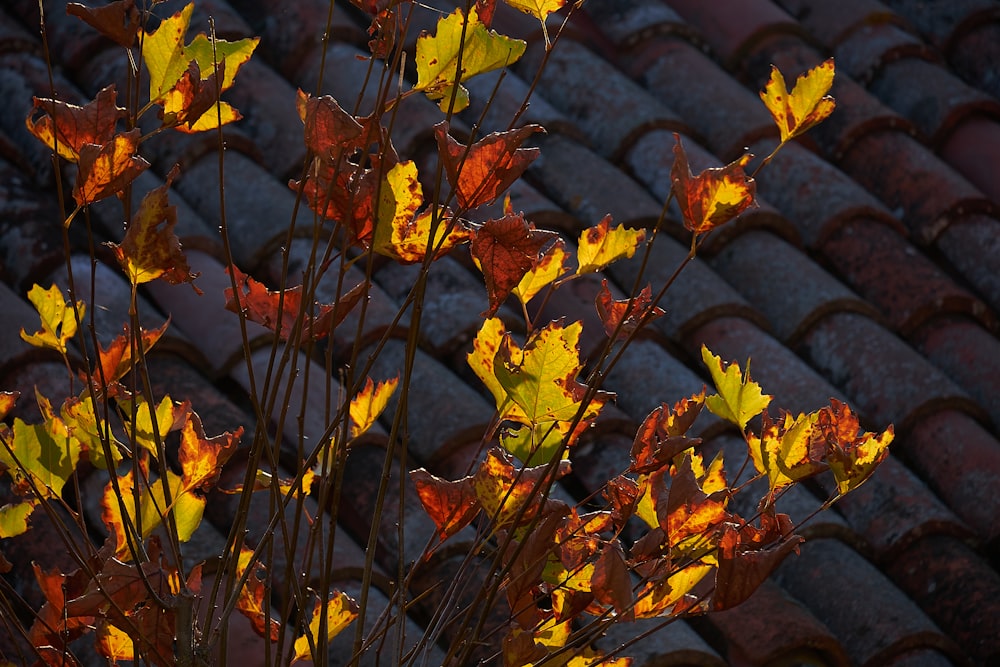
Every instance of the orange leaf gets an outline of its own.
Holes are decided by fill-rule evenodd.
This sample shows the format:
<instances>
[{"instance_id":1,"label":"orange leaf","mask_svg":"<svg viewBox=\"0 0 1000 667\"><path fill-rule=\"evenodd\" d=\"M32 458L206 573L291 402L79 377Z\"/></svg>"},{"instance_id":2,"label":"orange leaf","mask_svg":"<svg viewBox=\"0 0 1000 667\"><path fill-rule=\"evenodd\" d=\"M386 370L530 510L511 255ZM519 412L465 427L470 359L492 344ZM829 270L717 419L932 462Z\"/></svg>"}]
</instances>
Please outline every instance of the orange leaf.
<instances>
[{"instance_id":1,"label":"orange leaf","mask_svg":"<svg viewBox=\"0 0 1000 667\"><path fill-rule=\"evenodd\" d=\"M200 417L192 411L182 428L179 452L179 460L183 474L183 488L188 489L200 489L205 492L210 491L218 481L222 467L235 452L243 430L241 426L234 432L226 432L211 438L206 438Z\"/></svg>"},{"instance_id":2,"label":"orange leaf","mask_svg":"<svg viewBox=\"0 0 1000 667\"><path fill-rule=\"evenodd\" d=\"M744 170L752 156L748 153L725 167L705 169L697 177L692 174L679 134L674 133L675 143L674 149L675 159L671 171L672 187L682 213L684 226L696 234L707 232L732 220L755 202L755 180L747 177Z\"/></svg>"},{"instance_id":3,"label":"orange leaf","mask_svg":"<svg viewBox=\"0 0 1000 667\"><path fill-rule=\"evenodd\" d=\"M105 145L114 138L117 121L126 117L126 109L116 106L116 91L113 83L100 91L94 100L82 107L55 100L35 97L33 110L44 109L46 114L34 121L30 115L26 120L27 129L37 138L64 158L72 162L79 162L81 150L88 144Z\"/></svg>"},{"instance_id":4,"label":"orange leaf","mask_svg":"<svg viewBox=\"0 0 1000 667\"><path fill-rule=\"evenodd\" d=\"M350 402L349 411L352 423L351 432L351 438L359 437L370 428L378 417L384 410L389 400L399 383L399 375L395 377L379 382L377 387L371 377L367 377L365 385L359 393Z\"/></svg>"},{"instance_id":5,"label":"orange leaf","mask_svg":"<svg viewBox=\"0 0 1000 667\"><path fill-rule=\"evenodd\" d=\"M556 233L536 229L524 219L522 213L488 221L476 231L471 244L471 252L484 276L490 303L488 310L482 313L482 317L492 317L510 293L539 260L539 250L550 240L557 237Z\"/></svg>"},{"instance_id":6,"label":"orange leaf","mask_svg":"<svg viewBox=\"0 0 1000 667\"><path fill-rule=\"evenodd\" d=\"M145 283L161 277L170 284L193 281L199 274L192 274L174 230L177 223L176 208L168 203L168 191L179 170L176 165L167 176L164 184L146 194L129 224L121 244L108 243L133 285Z\"/></svg>"},{"instance_id":7,"label":"orange leaf","mask_svg":"<svg viewBox=\"0 0 1000 667\"><path fill-rule=\"evenodd\" d=\"M792 533L793 526L788 516L783 514L773 515L765 511L761 516L761 530L749 524L739 526L732 524L726 525L719 543L716 587L712 597L713 610L721 610L731 608L746 600L792 551L798 552L798 546L804 539Z\"/></svg>"},{"instance_id":8,"label":"orange leaf","mask_svg":"<svg viewBox=\"0 0 1000 667\"><path fill-rule=\"evenodd\" d=\"M827 466L823 460L825 453L823 434L816 426L819 413L802 414L794 418L786 412L776 421L772 421L768 413L764 412L760 437L750 434L746 437L750 455L758 472L767 474L771 493L823 471Z\"/></svg>"},{"instance_id":9,"label":"orange leaf","mask_svg":"<svg viewBox=\"0 0 1000 667\"><path fill-rule=\"evenodd\" d=\"M119 660L133 661L135 657L135 646L129 635L106 620L102 620L97 625L95 632L95 645L99 654L108 659L110 664L117 665Z\"/></svg>"},{"instance_id":10,"label":"orange leaf","mask_svg":"<svg viewBox=\"0 0 1000 667\"><path fill-rule=\"evenodd\" d=\"M540 512L544 514L554 510L558 506L550 499L543 506L539 501L540 493L556 479L570 472L569 461L561 461L554 473L548 465L519 469L515 468L509 454L494 446L487 453L486 458L472 477L472 488L479 502L496 525L505 526L518 519L522 524L529 521Z\"/></svg>"},{"instance_id":11,"label":"orange leaf","mask_svg":"<svg viewBox=\"0 0 1000 667\"><path fill-rule=\"evenodd\" d=\"M614 300L608 287L607 279L602 279L602 287L596 300L596 307L608 337L615 336L619 340L625 340L640 326L665 314L664 310L652 304L651 286L647 285L634 299Z\"/></svg>"},{"instance_id":12,"label":"orange leaf","mask_svg":"<svg viewBox=\"0 0 1000 667\"><path fill-rule=\"evenodd\" d=\"M480 506L472 487L472 477L467 477L454 481L448 481L435 476L422 468L409 472L422 504L425 510L437 526L440 539L444 541L469 524L479 511Z\"/></svg>"},{"instance_id":13,"label":"orange leaf","mask_svg":"<svg viewBox=\"0 0 1000 667\"><path fill-rule=\"evenodd\" d=\"M66 602L83 593L89 580L80 569L69 575L64 575L57 569L46 572L34 561L31 565L40 589L46 601L37 613L28 634L28 639L35 648L49 646L62 646L64 642L69 642L82 635L94 622L94 617L80 616L69 616L65 611ZM58 662L45 662L42 664L63 664Z\"/></svg>"},{"instance_id":14,"label":"orange leaf","mask_svg":"<svg viewBox=\"0 0 1000 667\"><path fill-rule=\"evenodd\" d=\"M666 404L662 404L653 410L645 419L637 431L631 450L632 462L628 471L643 474L647 474L663 467L684 451L701 443L700 438L686 438L686 433L699 414L704 404L705 393L704 388L701 393L678 401L671 410Z\"/></svg>"},{"instance_id":15,"label":"orange leaf","mask_svg":"<svg viewBox=\"0 0 1000 667\"><path fill-rule=\"evenodd\" d=\"M79 169L73 196L78 205L83 206L113 195L123 190L141 173L149 168L150 164L136 153L141 132L138 127L128 132L115 135L110 141L102 145L86 144L80 148Z\"/></svg>"},{"instance_id":16,"label":"orange leaf","mask_svg":"<svg viewBox=\"0 0 1000 667\"><path fill-rule=\"evenodd\" d=\"M530 125L504 132L495 132L468 146L459 143L448 134L448 121L443 121L434 126L440 159L444 165L448 178L454 189L458 203L464 210L473 209L483 204L493 202L520 177L530 164L541 153L539 148L520 148L521 144L532 134L545 131L540 125Z\"/></svg>"},{"instance_id":17,"label":"orange leaf","mask_svg":"<svg viewBox=\"0 0 1000 667\"><path fill-rule=\"evenodd\" d=\"M827 448L826 455L829 466L834 475L840 494L845 494L864 483L889 453L889 446L894 438L894 430L892 424L880 435L869 432L862 432L857 418L851 411L849 406L831 398L831 407L819 410L816 426L826 442Z\"/></svg>"},{"instance_id":18,"label":"orange leaf","mask_svg":"<svg viewBox=\"0 0 1000 667\"><path fill-rule=\"evenodd\" d=\"M302 287L298 286L279 291L269 290L262 284L233 266L232 270L239 292L239 298L234 297L232 288L225 288L226 308L234 313L242 310L247 318L277 333L282 340L286 340L292 335L296 319L304 304L302 300ZM333 328L341 322L361 298L365 291L363 282L343 295L337 303L323 305L316 303L313 309L314 314L304 314L299 340L303 342L309 339L318 340L328 335ZM279 319L279 302L281 306Z\"/></svg>"},{"instance_id":19,"label":"orange leaf","mask_svg":"<svg viewBox=\"0 0 1000 667\"><path fill-rule=\"evenodd\" d=\"M709 565L697 562L691 564L661 580L647 583L638 594L634 610L635 618L649 618L675 616L692 608L694 601L688 597L691 590L703 580L713 568Z\"/></svg>"},{"instance_id":20,"label":"orange leaf","mask_svg":"<svg viewBox=\"0 0 1000 667\"><path fill-rule=\"evenodd\" d=\"M359 142L364 132L364 127L351 115L342 109L333 97L329 96L314 97L298 90L296 101L296 108L304 126L305 145L321 159L327 162L334 163L345 149L360 147Z\"/></svg>"},{"instance_id":21,"label":"orange leaf","mask_svg":"<svg viewBox=\"0 0 1000 667\"><path fill-rule=\"evenodd\" d=\"M68 3L66 10L68 15L76 16L106 37L126 48L130 48L134 43L140 23L140 12L135 6L135 0L115 0L102 7L90 8L75 2Z\"/></svg>"},{"instance_id":22,"label":"orange leaf","mask_svg":"<svg viewBox=\"0 0 1000 667\"><path fill-rule=\"evenodd\" d=\"M348 234L346 244L366 246L372 241L374 210L374 200L378 175L372 170L366 170L348 163L338 170L332 165L317 158L304 181L289 180L289 187L297 192L301 188L309 208L323 218L336 221L344 226Z\"/></svg>"},{"instance_id":23,"label":"orange leaf","mask_svg":"<svg viewBox=\"0 0 1000 667\"><path fill-rule=\"evenodd\" d=\"M281 623L276 619L269 617L265 607L265 591L264 578L266 578L266 568L258 561L253 562L253 571L249 575L244 586L240 589L236 607L241 613L249 619L254 630L262 637L269 637L271 641L277 641L281 633ZM248 548L242 547L236 568L237 576L241 578L251 565L253 551Z\"/></svg>"},{"instance_id":24,"label":"orange leaf","mask_svg":"<svg viewBox=\"0 0 1000 667\"><path fill-rule=\"evenodd\" d=\"M667 497L666 507L657 506L657 513L661 526L666 532L669 546L673 547L689 537L698 536L710 543L715 542L712 531L731 516L726 510L726 495L706 494L695 477L690 456L685 456L672 479Z\"/></svg>"},{"instance_id":25,"label":"orange leaf","mask_svg":"<svg viewBox=\"0 0 1000 667\"><path fill-rule=\"evenodd\" d=\"M112 385L133 368L131 334L127 323L123 328L123 333L116 337L106 349L98 343L98 368L94 372L94 383L104 383L104 387L98 387L99 390ZM168 320L159 329L147 330L141 328L136 342L142 349L143 353L147 353L160 339L169 325Z\"/></svg>"},{"instance_id":26,"label":"orange leaf","mask_svg":"<svg viewBox=\"0 0 1000 667\"><path fill-rule=\"evenodd\" d=\"M787 91L784 78L780 71L772 65L771 76L760 96L778 126L782 143L803 133L829 116L835 108L835 100L827 94L832 86L835 73L834 60L831 58L798 77L792 91Z\"/></svg>"},{"instance_id":27,"label":"orange leaf","mask_svg":"<svg viewBox=\"0 0 1000 667\"><path fill-rule=\"evenodd\" d=\"M179 131L185 133L194 133L216 128L222 125L239 120L243 117L238 111L225 102L219 102L220 87L219 80L225 74L225 59L221 58L212 68L211 74L203 79L199 63L195 60L191 60L186 69L171 89L165 93L160 101L163 107L164 121ZM212 108L219 104L218 110Z\"/></svg>"},{"instance_id":28,"label":"orange leaf","mask_svg":"<svg viewBox=\"0 0 1000 667\"><path fill-rule=\"evenodd\" d=\"M611 542L604 545L594 565L594 573L591 584L591 588L597 600L603 604L613 607L616 613L624 621L629 621L633 619L632 605L633 599L631 583L623 554L617 542Z\"/></svg>"}]
</instances>

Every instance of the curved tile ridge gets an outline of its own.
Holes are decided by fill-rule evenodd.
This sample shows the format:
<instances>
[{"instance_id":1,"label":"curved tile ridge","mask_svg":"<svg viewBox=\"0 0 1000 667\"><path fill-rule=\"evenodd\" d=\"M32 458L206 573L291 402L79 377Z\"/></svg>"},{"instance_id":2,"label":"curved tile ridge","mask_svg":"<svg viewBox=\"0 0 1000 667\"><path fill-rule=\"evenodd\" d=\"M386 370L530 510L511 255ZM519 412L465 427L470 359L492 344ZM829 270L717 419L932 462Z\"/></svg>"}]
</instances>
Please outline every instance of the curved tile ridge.
<instances>
[{"instance_id":1,"label":"curved tile ridge","mask_svg":"<svg viewBox=\"0 0 1000 667\"><path fill-rule=\"evenodd\" d=\"M950 2L921 2L917 0L883 0L886 4L909 20L925 37L949 58L958 43L968 33L986 22L1000 22L1000 7L989 0L954 0Z\"/></svg>"},{"instance_id":2,"label":"curved tile ridge","mask_svg":"<svg viewBox=\"0 0 1000 667\"><path fill-rule=\"evenodd\" d=\"M903 27L907 24L903 19L876 0L845 0L834 4L820 0L776 0L776 3L801 24L803 28L827 47L835 47L858 31L875 26L890 25Z\"/></svg>"},{"instance_id":3,"label":"curved tile ridge","mask_svg":"<svg viewBox=\"0 0 1000 667\"><path fill-rule=\"evenodd\" d=\"M596 151L613 162L617 161L637 140L654 129L666 129L689 133L687 125L675 114L652 97L647 91L609 63L576 41L564 41L551 51L539 81L539 91L544 98L577 124L593 144ZM526 74L537 70L545 53L542 44L533 44L516 66L517 71ZM598 80L600 85L591 85Z\"/></svg>"},{"instance_id":4,"label":"curved tile ridge","mask_svg":"<svg viewBox=\"0 0 1000 667\"><path fill-rule=\"evenodd\" d=\"M672 9L659 0L594 0L585 4L584 11L592 17L602 30L616 45L619 52L632 50L655 36L676 35L702 48L706 47L703 38L694 30Z\"/></svg>"}]
</instances>

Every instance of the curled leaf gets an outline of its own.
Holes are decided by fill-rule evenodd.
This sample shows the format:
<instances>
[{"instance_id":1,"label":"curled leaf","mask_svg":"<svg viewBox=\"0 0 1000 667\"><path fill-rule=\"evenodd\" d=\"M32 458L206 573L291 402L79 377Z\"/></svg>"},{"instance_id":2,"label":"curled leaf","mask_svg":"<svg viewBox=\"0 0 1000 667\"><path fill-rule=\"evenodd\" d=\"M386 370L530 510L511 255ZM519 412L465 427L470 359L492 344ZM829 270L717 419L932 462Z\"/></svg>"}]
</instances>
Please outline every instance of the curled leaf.
<instances>
[{"instance_id":1,"label":"curled leaf","mask_svg":"<svg viewBox=\"0 0 1000 667\"><path fill-rule=\"evenodd\" d=\"M752 156L748 153L724 167L706 169L696 176L692 174L679 134L675 133L674 162L671 171L672 187L682 213L684 226L696 234L707 232L732 220L755 202L755 180L747 177L744 170Z\"/></svg>"},{"instance_id":2,"label":"curled leaf","mask_svg":"<svg viewBox=\"0 0 1000 667\"><path fill-rule=\"evenodd\" d=\"M631 299L617 300L613 299L606 279L602 279L602 286L595 303L598 314L602 321L605 331L609 337L616 336L616 340L625 340L641 325L665 314L664 310L652 304L651 286L647 285L637 296Z\"/></svg>"},{"instance_id":3,"label":"curled leaf","mask_svg":"<svg viewBox=\"0 0 1000 667\"><path fill-rule=\"evenodd\" d=\"M22 327L20 335L23 340L34 346L53 349L64 355L67 351L67 342L77 333L78 317L82 320L85 310L84 301L78 301L75 308L65 301L58 286L54 284L47 290L35 284L28 293L28 298L40 316L41 329L37 332L29 335Z\"/></svg>"},{"instance_id":4,"label":"curled leaf","mask_svg":"<svg viewBox=\"0 0 1000 667\"><path fill-rule=\"evenodd\" d=\"M536 229L524 219L523 214L512 214L499 219L491 219L476 231L471 244L471 252L484 275L490 306L483 316L492 317L514 288L518 286L527 273L539 262L539 250L548 242L556 237L555 233Z\"/></svg>"},{"instance_id":5,"label":"curled leaf","mask_svg":"<svg viewBox=\"0 0 1000 667\"><path fill-rule=\"evenodd\" d=\"M787 90L784 78L780 71L772 65L771 75L760 96L773 118L779 130L782 143L802 134L815 125L827 118L835 108L835 100L827 94L832 86L835 73L834 60L831 58L798 77L791 93Z\"/></svg>"}]
</instances>

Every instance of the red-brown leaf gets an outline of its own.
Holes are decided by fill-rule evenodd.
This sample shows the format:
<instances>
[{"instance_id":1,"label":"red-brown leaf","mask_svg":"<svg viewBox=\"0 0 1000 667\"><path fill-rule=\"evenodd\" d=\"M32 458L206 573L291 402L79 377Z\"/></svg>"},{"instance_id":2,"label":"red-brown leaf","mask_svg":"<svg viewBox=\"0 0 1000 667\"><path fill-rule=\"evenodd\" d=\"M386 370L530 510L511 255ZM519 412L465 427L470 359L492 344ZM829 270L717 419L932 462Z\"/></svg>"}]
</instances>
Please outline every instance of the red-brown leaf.
<instances>
[{"instance_id":1,"label":"red-brown leaf","mask_svg":"<svg viewBox=\"0 0 1000 667\"><path fill-rule=\"evenodd\" d=\"M718 570L716 576L716 587L712 600L713 609L720 610L731 608L746 600L792 551L798 552L798 545L805 540L799 536L791 534L792 526L786 514L773 517L765 513L762 517L762 530L748 524L741 527L731 524L726 525L719 544L718 557Z\"/></svg>"},{"instance_id":2,"label":"red-brown leaf","mask_svg":"<svg viewBox=\"0 0 1000 667\"><path fill-rule=\"evenodd\" d=\"M686 433L700 412L704 404L704 389L700 394L678 401L671 410L665 403L654 409L644 420L637 431L631 450L632 463L628 471L642 474L653 472L668 463L678 454L689 448L696 446L702 441L697 438L687 438Z\"/></svg>"},{"instance_id":3,"label":"red-brown leaf","mask_svg":"<svg viewBox=\"0 0 1000 667\"><path fill-rule=\"evenodd\" d=\"M557 237L556 233L536 229L524 219L523 214L511 214L499 219L490 220L477 230L471 244L471 253L478 261L485 279L490 305L483 317L492 317L511 292L539 259L539 251L549 241Z\"/></svg>"},{"instance_id":4,"label":"red-brown leaf","mask_svg":"<svg viewBox=\"0 0 1000 667\"><path fill-rule=\"evenodd\" d=\"M151 165L136 153L141 132L138 127L131 131L119 134L103 145L88 143L83 145L80 150L78 175L73 195L78 205L83 206L113 195L123 190L140 174Z\"/></svg>"},{"instance_id":5,"label":"red-brown leaf","mask_svg":"<svg viewBox=\"0 0 1000 667\"><path fill-rule=\"evenodd\" d=\"M130 48L134 43L140 23L140 12L135 6L134 0L116 0L101 7L90 8L78 3L72 2L67 5L66 11L68 15L76 16L105 36L126 48Z\"/></svg>"},{"instance_id":6,"label":"red-brown leaf","mask_svg":"<svg viewBox=\"0 0 1000 667\"><path fill-rule=\"evenodd\" d=\"M45 113L35 121L30 115L26 120L27 129L37 138L66 159L75 162L80 160L80 154L84 146L91 144L101 146L110 142L115 135L117 121L126 117L126 109L116 106L116 91L113 83L100 91L92 101L82 107L64 102L45 98L34 98L34 110L43 109Z\"/></svg>"},{"instance_id":7,"label":"red-brown leaf","mask_svg":"<svg viewBox=\"0 0 1000 667\"><path fill-rule=\"evenodd\" d=\"M625 340L640 326L665 314L663 309L652 305L651 285L646 285L634 299L614 300L606 279L602 279L602 287L596 300L596 307L606 332L609 337L617 335L617 340Z\"/></svg>"},{"instance_id":8,"label":"red-brown leaf","mask_svg":"<svg viewBox=\"0 0 1000 667\"><path fill-rule=\"evenodd\" d=\"M696 535L711 536L711 532L730 517L726 509L724 498L716 498L716 494L708 495L701 489L695 477L689 456L685 456L671 481L665 508L658 503L656 508L661 527L665 527L669 544L673 547L686 538Z\"/></svg>"},{"instance_id":9,"label":"red-brown leaf","mask_svg":"<svg viewBox=\"0 0 1000 667\"><path fill-rule=\"evenodd\" d=\"M131 337L129 328L127 324L123 327L123 333L116 337L106 349L98 343L98 367L94 372L94 380L99 391L109 387L131 370L133 366ZM163 335L169 325L168 320L158 329L149 330L141 329L138 338L139 343L144 353L149 351Z\"/></svg>"},{"instance_id":10,"label":"red-brown leaf","mask_svg":"<svg viewBox=\"0 0 1000 667\"><path fill-rule=\"evenodd\" d=\"M435 135L437 139L440 159L444 165L449 181L455 190L458 203L463 209L473 209L483 204L492 202L517 180L529 165L540 153L539 148L520 148L521 144L532 134L545 131L540 125L529 125L510 131L492 133L470 146L460 144L448 134L448 123L443 121L435 126Z\"/></svg>"},{"instance_id":11,"label":"red-brown leaf","mask_svg":"<svg viewBox=\"0 0 1000 667\"><path fill-rule=\"evenodd\" d=\"M346 244L366 246L372 241L374 222L374 200L378 178L375 170L366 170L346 162L339 170L318 158L303 182L291 180L288 187L297 192L301 187L308 206L321 217L341 223L347 232Z\"/></svg>"},{"instance_id":12,"label":"red-brown leaf","mask_svg":"<svg viewBox=\"0 0 1000 667\"><path fill-rule=\"evenodd\" d=\"M335 162L342 150L358 146L358 142L364 132L364 127L351 115L342 109L334 98L329 95L314 97L299 90L297 94L296 105L298 113L304 124L304 138L306 146L324 161Z\"/></svg>"},{"instance_id":13,"label":"red-brown leaf","mask_svg":"<svg viewBox=\"0 0 1000 667\"><path fill-rule=\"evenodd\" d=\"M480 507L472 488L470 476L454 481L450 481L439 478L422 468L409 473L425 510L437 526L440 539L444 541L469 524L479 511Z\"/></svg>"},{"instance_id":14,"label":"red-brown leaf","mask_svg":"<svg viewBox=\"0 0 1000 667\"><path fill-rule=\"evenodd\" d=\"M631 582L621 548L615 541L605 544L594 564L595 568L591 583L592 592L597 600L603 604L611 606L623 621L628 622L634 619L631 610L633 599Z\"/></svg>"},{"instance_id":15,"label":"red-brown leaf","mask_svg":"<svg viewBox=\"0 0 1000 667\"><path fill-rule=\"evenodd\" d=\"M682 213L685 227L696 234L709 231L732 220L755 202L755 180L746 176L744 169L752 156L748 154L723 167L706 169L695 177L691 172L686 154L681 143L679 135L675 133L674 162L671 171L672 187Z\"/></svg>"}]
</instances>

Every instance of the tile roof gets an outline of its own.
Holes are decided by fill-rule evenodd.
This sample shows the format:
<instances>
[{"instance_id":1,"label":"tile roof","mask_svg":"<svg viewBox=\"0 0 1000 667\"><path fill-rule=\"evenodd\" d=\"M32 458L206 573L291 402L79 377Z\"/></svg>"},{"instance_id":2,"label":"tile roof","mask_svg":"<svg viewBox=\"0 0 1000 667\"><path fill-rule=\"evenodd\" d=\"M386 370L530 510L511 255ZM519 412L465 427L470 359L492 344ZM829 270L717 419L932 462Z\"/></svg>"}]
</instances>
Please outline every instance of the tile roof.
<instances>
[{"instance_id":1,"label":"tile roof","mask_svg":"<svg viewBox=\"0 0 1000 667\"><path fill-rule=\"evenodd\" d=\"M837 63L834 117L779 153L758 179L760 205L715 237L666 295L666 314L630 347L606 382L617 394L616 410L577 448L573 475L560 493L587 494L627 462L631 429L655 406L697 392L706 380L698 361L702 343L729 360L753 359L755 378L791 411L817 409L832 397L850 402L869 428L898 427L891 456L867 484L825 514L812 516L829 489L824 478L781 499L809 539L742 608L670 625L629 648L638 665L988 665L1000 660L1000 338L1000 2L990 1L849 0L588 0L551 56L522 119L546 126L541 156L512 192L514 208L571 239L609 213L627 226L653 226L669 189L674 131L681 134L695 168L718 166L744 153L769 154L778 134L756 93L774 62L789 78L832 55ZM192 399L210 433L256 423L247 395L270 372L299 377L287 401L301 421L284 422L283 463L294 463L298 445L324 437L330 397L344 391L326 364L363 364L385 331L391 334L373 365L373 377L389 377L405 364L409 314L395 318L415 279L412 267L376 264L364 322L352 315L325 348L269 372L269 331L248 322L246 333L224 308L224 251L219 239L219 159L215 137L165 136L148 150L153 169L137 182L143 191L159 185L175 161L184 169L170 197L179 210L178 230L203 296L186 287L151 283L139 299L145 325L171 318L169 338L150 359L158 390ZM328 92L345 105L365 89L363 109L375 103L367 77L365 21L337 3L324 59L327 1L198 0L193 25L213 17L220 37L262 36L261 47L229 95L246 119L225 129L226 220L235 264L273 286L282 275L280 248L289 249L288 276L299 276L310 260L312 225L287 226L296 201L287 179L300 177L306 152L293 102L296 88ZM413 366L414 386L434 389L410 394L407 452L394 446L381 426L351 455L333 576L344 590L360 592L370 512L383 474L424 465L451 476L463 474L493 413L492 404L462 361L488 302L481 283L457 255L436 263ZM23 296L33 282L67 281L50 154L24 130L32 95L50 94L35 0L13 0L0 11L0 307L0 388L56 395L66 380L61 360L28 347L16 333L37 321ZM79 103L125 73L121 53L63 10L64 3L45 0L48 37L60 99ZM398 559L415 560L434 530L411 490L400 500L395 483L379 528L370 624L388 604ZM544 53L536 46L503 78L490 74L468 81L474 105L451 125L460 135L482 118L486 130L503 129L520 104ZM391 136L401 156L433 161L431 126L442 118L435 105L417 94L400 105ZM101 336L114 336L128 316L129 290L102 249L93 273ZM4 542L7 559L72 569L64 554L44 547L54 526L40 518L31 535ZM672 209L643 280L662 284L686 252L686 239ZM236 509L234 497L216 494L190 553L216 552ZM599 279L563 293L543 313L591 319ZM69 234L75 280L90 280L91 260L79 220ZM695 426L710 448L739 448L740 440L708 415ZM411 587L436 599L429 581L453 574L460 561L445 551ZM117 239L122 225L117 206L97 205L90 222L101 238ZM653 624L617 625L597 644L608 651L641 635ZM500 8L496 26L539 40L538 26ZM613 290L629 289L637 277L635 263L618 263L605 271ZM17 570L4 578L29 605L40 602L29 572ZM254 500L249 540L260 540L271 509ZM20 637L0 635L0 659L17 659ZM410 639L429 618L427 605L408 618ZM248 463L240 459L226 473L236 484ZM331 664L341 664L349 646L330 647ZM261 650L248 634L248 666ZM35 408L22 400L17 415L31 419ZM172 0L156 11L164 16L182 4ZM244 360L243 335L257 353ZM319 284L318 294L334 294L337 285ZM402 544L394 522L408 527ZM325 511L309 499L311 516Z\"/></svg>"}]
</instances>

